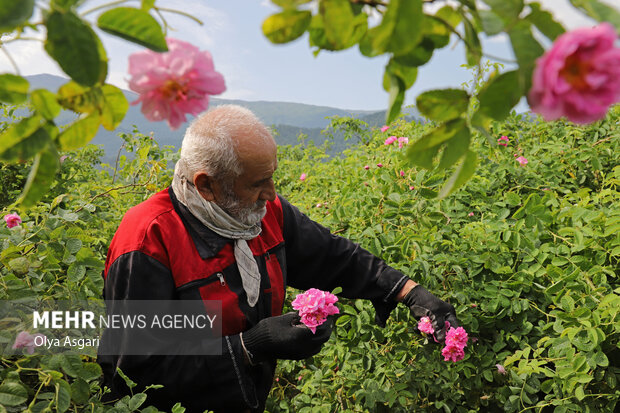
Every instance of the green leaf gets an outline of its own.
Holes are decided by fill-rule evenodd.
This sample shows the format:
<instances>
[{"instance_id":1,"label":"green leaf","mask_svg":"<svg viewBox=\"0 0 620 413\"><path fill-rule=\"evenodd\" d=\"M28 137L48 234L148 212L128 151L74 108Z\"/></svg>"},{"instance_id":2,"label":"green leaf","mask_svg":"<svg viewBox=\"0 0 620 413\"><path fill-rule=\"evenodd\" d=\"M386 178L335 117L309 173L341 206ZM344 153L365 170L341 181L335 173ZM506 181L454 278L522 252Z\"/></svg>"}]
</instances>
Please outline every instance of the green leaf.
<instances>
[{"instance_id":1,"label":"green leaf","mask_svg":"<svg viewBox=\"0 0 620 413\"><path fill-rule=\"evenodd\" d=\"M30 264L28 258L23 256L12 259L8 262L8 266L15 274L22 275L27 274L30 267Z\"/></svg>"},{"instance_id":2,"label":"green leaf","mask_svg":"<svg viewBox=\"0 0 620 413\"><path fill-rule=\"evenodd\" d=\"M283 8L294 8L298 6L303 4L308 3L313 0L271 0L271 2Z\"/></svg>"},{"instance_id":3,"label":"green leaf","mask_svg":"<svg viewBox=\"0 0 620 413\"><path fill-rule=\"evenodd\" d=\"M353 33L349 38L346 43L337 43L330 40L326 35L323 21L323 17L319 14L312 16L312 19L308 29L310 40L310 46L316 46L321 49L328 50L342 50L350 47L359 42L367 30L367 16L364 12L355 16L352 23Z\"/></svg>"},{"instance_id":4,"label":"green leaf","mask_svg":"<svg viewBox=\"0 0 620 413\"><path fill-rule=\"evenodd\" d=\"M423 65L428 62L431 58L435 49L435 45L431 39L425 37L414 49L405 55L395 56L393 58L395 62L403 66L417 67Z\"/></svg>"},{"instance_id":5,"label":"green leaf","mask_svg":"<svg viewBox=\"0 0 620 413\"><path fill-rule=\"evenodd\" d=\"M0 101L11 104L19 104L25 101L28 98L29 82L23 77L11 74L2 74L0 77Z\"/></svg>"},{"instance_id":6,"label":"green leaf","mask_svg":"<svg viewBox=\"0 0 620 413\"><path fill-rule=\"evenodd\" d=\"M467 153L470 143L470 132L468 128L463 128L452 138L447 141L438 167L440 169L445 169L453 165Z\"/></svg>"},{"instance_id":7,"label":"green leaf","mask_svg":"<svg viewBox=\"0 0 620 413\"><path fill-rule=\"evenodd\" d=\"M609 6L598 0L570 0L571 3L577 8L581 10L594 19L600 22L606 22L610 23L615 27L617 32L620 33L620 12L615 8Z\"/></svg>"},{"instance_id":8,"label":"green leaf","mask_svg":"<svg viewBox=\"0 0 620 413\"><path fill-rule=\"evenodd\" d=\"M298 38L306 31L312 19L312 15L310 11L287 10L270 16L263 22L262 28L264 35L273 43L280 44L289 42Z\"/></svg>"},{"instance_id":9,"label":"green leaf","mask_svg":"<svg viewBox=\"0 0 620 413\"><path fill-rule=\"evenodd\" d=\"M32 135L42 124L43 120L39 115L35 115L28 118L23 119L17 123L10 126L0 134L0 156L10 148Z\"/></svg>"},{"instance_id":10,"label":"green leaf","mask_svg":"<svg viewBox=\"0 0 620 413\"><path fill-rule=\"evenodd\" d=\"M530 14L525 18L535 25L538 30L551 40L555 40L559 36L565 32L565 28L559 23L555 21L552 14L544 10L542 10L539 3L527 3L531 10Z\"/></svg>"},{"instance_id":11,"label":"green leaf","mask_svg":"<svg viewBox=\"0 0 620 413\"><path fill-rule=\"evenodd\" d=\"M141 0L141 9L145 11L152 9L155 3L155 0Z\"/></svg>"},{"instance_id":12,"label":"green leaf","mask_svg":"<svg viewBox=\"0 0 620 413\"><path fill-rule=\"evenodd\" d=\"M122 90L112 85L107 84L101 87L103 94L103 105L101 111L101 123L103 127L109 130L113 130L117 128L124 118L130 105L122 91Z\"/></svg>"},{"instance_id":13,"label":"green leaf","mask_svg":"<svg viewBox=\"0 0 620 413\"><path fill-rule=\"evenodd\" d=\"M104 97L103 94L99 88L87 88L82 86L75 82L71 81L60 87L58 91L59 103L64 107L78 113L92 113L98 110Z\"/></svg>"},{"instance_id":14,"label":"green leaf","mask_svg":"<svg viewBox=\"0 0 620 413\"><path fill-rule=\"evenodd\" d=\"M505 25L503 20L496 14L492 11L488 10L480 10L479 14L483 30L487 35L492 36L501 33L504 29Z\"/></svg>"},{"instance_id":15,"label":"green leaf","mask_svg":"<svg viewBox=\"0 0 620 413\"><path fill-rule=\"evenodd\" d=\"M26 22L32 15L34 8L34 0L0 0L0 33L12 31L15 28Z\"/></svg>"},{"instance_id":16,"label":"green leaf","mask_svg":"<svg viewBox=\"0 0 620 413\"><path fill-rule=\"evenodd\" d=\"M100 65L102 60L99 51L97 37L93 30L77 16L72 12L63 13L56 11L50 13L45 22L47 30L47 38L44 45L46 51L72 79L81 84L89 86L95 84L100 78L101 69Z\"/></svg>"},{"instance_id":17,"label":"green leaf","mask_svg":"<svg viewBox=\"0 0 620 413\"><path fill-rule=\"evenodd\" d=\"M520 87L520 80L518 71L509 71L491 78L479 93L479 106L478 111L488 117L498 120L502 120L508 116L511 110L519 101L522 95L522 91Z\"/></svg>"},{"instance_id":18,"label":"green leaf","mask_svg":"<svg viewBox=\"0 0 620 413\"><path fill-rule=\"evenodd\" d=\"M523 9L524 4L523 0L483 0L486 4L490 6L492 11L497 15L503 18L506 23L509 23L517 19L520 13Z\"/></svg>"},{"instance_id":19,"label":"green leaf","mask_svg":"<svg viewBox=\"0 0 620 413\"><path fill-rule=\"evenodd\" d=\"M36 89L31 94L31 101L34 107L38 113L46 119L51 120L58 116L61 110L61 107L56 98L55 94L45 89Z\"/></svg>"},{"instance_id":20,"label":"green leaf","mask_svg":"<svg viewBox=\"0 0 620 413\"><path fill-rule=\"evenodd\" d=\"M177 403L172 407L171 412L172 413L184 413L186 409L179 403Z\"/></svg>"},{"instance_id":21,"label":"green leaf","mask_svg":"<svg viewBox=\"0 0 620 413\"><path fill-rule=\"evenodd\" d=\"M396 13L395 24L389 44L389 50L395 55L402 55L407 53L413 49L421 37L422 20L423 16L421 0L403 0L397 1L393 0L389 2L387 13Z\"/></svg>"},{"instance_id":22,"label":"green leaf","mask_svg":"<svg viewBox=\"0 0 620 413\"><path fill-rule=\"evenodd\" d=\"M407 157L409 161L413 164L429 170L433 169L433 159L437 154L440 148L440 145L437 145L428 149L420 150L413 152L407 152ZM437 195L435 194L433 198Z\"/></svg>"},{"instance_id":23,"label":"green leaf","mask_svg":"<svg viewBox=\"0 0 620 413\"><path fill-rule=\"evenodd\" d=\"M385 90L389 92L391 83L390 78L391 74L401 79L404 84L406 89L408 89L414 84L417 77L418 71L417 67L411 67L399 64L393 57L388 63L384 75L383 82L383 86Z\"/></svg>"},{"instance_id":24,"label":"green leaf","mask_svg":"<svg viewBox=\"0 0 620 413\"><path fill-rule=\"evenodd\" d=\"M79 3L85 1L83 0L52 0L51 5L55 8L53 9L58 9L66 11L70 10L73 7Z\"/></svg>"},{"instance_id":25,"label":"green leaf","mask_svg":"<svg viewBox=\"0 0 620 413\"><path fill-rule=\"evenodd\" d=\"M100 124L100 120L98 116L94 114L91 114L74 122L58 136L58 142L62 150L71 150L76 149L85 145L93 139L97 133Z\"/></svg>"},{"instance_id":26,"label":"green leaf","mask_svg":"<svg viewBox=\"0 0 620 413\"><path fill-rule=\"evenodd\" d=\"M351 3L347 0L322 0L319 4L319 12L323 17L324 28L326 37L330 43L340 45L347 44L353 33L354 25L353 27L354 16L351 7Z\"/></svg>"},{"instance_id":27,"label":"green leaf","mask_svg":"<svg viewBox=\"0 0 620 413\"><path fill-rule=\"evenodd\" d=\"M79 372L79 376L86 381L91 381L99 378L102 374L102 370L98 363L83 363L82 368Z\"/></svg>"},{"instance_id":28,"label":"green leaf","mask_svg":"<svg viewBox=\"0 0 620 413\"><path fill-rule=\"evenodd\" d=\"M466 51L466 58L468 66L474 66L478 64L480 60L482 53L481 45L478 36L477 32L474 27L472 23L463 15L463 22L465 31Z\"/></svg>"},{"instance_id":29,"label":"green leaf","mask_svg":"<svg viewBox=\"0 0 620 413\"><path fill-rule=\"evenodd\" d=\"M28 391L22 383L15 381L5 380L0 386L0 405L9 406L17 406L24 403L28 400Z\"/></svg>"},{"instance_id":30,"label":"green leaf","mask_svg":"<svg viewBox=\"0 0 620 413\"><path fill-rule=\"evenodd\" d=\"M119 367L117 367L116 370L117 374L124 380L127 386L131 389L138 385L136 383L129 378L129 377L125 375Z\"/></svg>"},{"instance_id":31,"label":"green leaf","mask_svg":"<svg viewBox=\"0 0 620 413\"><path fill-rule=\"evenodd\" d=\"M432 90L420 94L416 100L416 104L421 114L432 120L440 121L447 121L458 117L467 110L469 102L469 95L464 90L456 89L443 89L441 90Z\"/></svg>"},{"instance_id":32,"label":"green leaf","mask_svg":"<svg viewBox=\"0 0 620 413\"><path fill-rule=\"evenodd\" d=\"M52 136L50 136L50 130L56 127L45 125L17 144L8 149L0 155L0 159L8 161L24 161L30 159L50 144L52 140Z\"/></svg>"},{"instance_id":33,"label":"green leaf","mask_svg":"<svg viewBox=\"0 0 620 413\"><path fill-rule=\"evenodd\" d=\"M25 185L19 201L24 207L28 207L34 205L50 188L59 167L58 155L56 151L52 146L48 146L48 148L36 155Z\"/></svg>"},{"instance_id":34,"label":"green leaf","mask_svg":"<svg viewBox=\"0 0 620 413\"><path fill-rule=\"evenodd\" d=\"M458 133L464 128L466 128L465 119L455 119L441 125L425 135L408 148L408 156L413 153L431 148L440 144L450 139Z\"/></svg>"},{"instance_id":35,"label":"green leaf","mask_svg":"<svg viewBox=\"0 0 620 413\"><path fill-rule=\"evenodd\" d=\"M518 69L522 90L529 91L531 86L531 81L536 59L542 55L544 51L542 47L532 35L531 23L521 20L508 31L514 53L519 64L519 69Z\"/></svg>"},{"instance_id":36,"label":"green leaf","mask_svg":"<svg viewBox=\"0 0 620 413\"><path fill-rule=\"evenodd\" d=\"M146 400L148 396L144 393L138 393L131 397L129 401L129 409L133 411L133 410L137 410Z\"/></svg>"},{"instance_id":37,"label":"green leaf","mask_svg":"<svg viewBox=\"0 0 620 413\"><path fill-rule=\"evenodd\" d=\"M400 112L403 101L404 101L405 91L406 90L404 82L398 77L390 73L389 78L389 96L388 109L386 121L386 124L390 124L394 120L395 120Z\"/></svg>"},{"instance_id":38,"label":"green leaf","mask_svg":"<svg viewBox=\"0 0 620 413\"><path fill-rule=\"evenodd\" d=\"M71 396L73 400L76 404L87 404L90 396L90 388L88 384L84 380L77 378L70 386L71 392Z\"/></svg>"},{"instance_id":39,"label":"green leaf","mask_svg":"<svg viewBox=\"0 0 620 413\"><path fill-rule=\"evenodd\" d=\"M55 383L56 393L56 412L61 413L67 411L70 406L71 402L71 386L64 380L60 379Z\"/></svg>"},{"instance_id":40,"label":"green leaf","mask_svg":"<svg viewBox=\"0 0 620 413\"><path fill-rule=\"evenodd\" d=\"M477 164L477 158L476 153L472 151L468 151L463 161L456 169L452 176L447 181L438 194L438 198L442 199L451 194L468 181L475 172Z\"/></svg>"},{"instance_id":41,"label":"green leaf","mask_svg":"<svg viewBox=\"0 0 620 413\"><path fill-rule=\"evenodd\" d=\"M100 15L97 21L97 26L104 31L129 41L143 46L157 52L164 52L168 50L164 34L157 20L146 11L141 9L126 7L118 7L107 11Z\"/></svg>"},{"instance_id":42,"label":"green leaf","mask_svg":"<svg viewBox=\"0 0 620 413\"><path fill-rule=\"evenodd\" d=\"M360 52L367 57L373 57L388 52L392 52L395 56L404 55L408 53L415 48L421 36L422 22L423 15L421 7L421 0L393 0L388 3L387 9L380 24L367 32L360 42Z\"/></svg>"}]
</instances>

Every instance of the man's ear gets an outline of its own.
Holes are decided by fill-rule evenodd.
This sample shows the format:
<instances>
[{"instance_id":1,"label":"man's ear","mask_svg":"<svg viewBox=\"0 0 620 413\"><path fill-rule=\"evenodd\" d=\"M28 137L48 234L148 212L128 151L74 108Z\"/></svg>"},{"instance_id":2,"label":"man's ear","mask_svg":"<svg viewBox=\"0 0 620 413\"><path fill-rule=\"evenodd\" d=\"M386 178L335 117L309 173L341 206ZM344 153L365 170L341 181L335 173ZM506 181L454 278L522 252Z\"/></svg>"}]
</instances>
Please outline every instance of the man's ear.
<instances>
[{"instance_id":1,"label":"man's ear","mask_svg":"<svg viewBox=\"0 0 620 413\"><path fill-rule=\"evenodd\" d=\"M208 175L204 172L198 172L194 174L193 183L202 197L206 200L211 202L215 201L215 197L213 187L214 182L213 178Z\"/></svg>"}]
</instances>

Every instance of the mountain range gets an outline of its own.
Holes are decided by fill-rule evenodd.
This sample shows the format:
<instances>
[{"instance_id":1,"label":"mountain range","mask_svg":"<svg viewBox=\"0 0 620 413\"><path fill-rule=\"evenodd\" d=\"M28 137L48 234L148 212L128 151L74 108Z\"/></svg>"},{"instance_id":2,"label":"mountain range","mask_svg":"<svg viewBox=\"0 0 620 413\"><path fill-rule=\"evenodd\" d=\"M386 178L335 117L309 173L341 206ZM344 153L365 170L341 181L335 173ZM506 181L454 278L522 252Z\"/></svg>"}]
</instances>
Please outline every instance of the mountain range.
<instances>
[{"instance_id":1,"label":"mountain range","mask_svg":"<svg viewBox=\"0 0 620 413\"><path fill-rule=\"evenodd\" d=\"M371 126L381 126L385 118L385 111L349 110L330 107L288 102L251 101L210 98L210 107L226 104L236 104L250 109L266 124L276 131L275 138L278 145L298 145L298 136L302 133L306 136L305 140L310 140L319 145L324 142L326 138L321 132L330 122L328 118L332 116L347 117L353 117L365 121ZM187 123L175 131L171 131L165 122L152 122L147 120L140 111L140 107L131 105L123 121L115 131L109 131L101 128L91 143L98 145L103 145L105 153L103 163L111 163L115 157L122 143L118 137L118 133L132 133L134 127L142 133L148 135L152 134L161 146L171 145L179 149ZM59 76L45 74L26 76L30 84L30 89L44 88L55 91L69 80ZM56 120L57 124L68 124L76 118L76 114L65 110ZM343 137L337 134L334 137L334 144L331 149L332 154L342 151L346 146ZM407 120L419 120L421 117L415 109L406 108ZM128 90L122 90L129 102L135 101L138 95Z\"/></svg>"}]
</instances>

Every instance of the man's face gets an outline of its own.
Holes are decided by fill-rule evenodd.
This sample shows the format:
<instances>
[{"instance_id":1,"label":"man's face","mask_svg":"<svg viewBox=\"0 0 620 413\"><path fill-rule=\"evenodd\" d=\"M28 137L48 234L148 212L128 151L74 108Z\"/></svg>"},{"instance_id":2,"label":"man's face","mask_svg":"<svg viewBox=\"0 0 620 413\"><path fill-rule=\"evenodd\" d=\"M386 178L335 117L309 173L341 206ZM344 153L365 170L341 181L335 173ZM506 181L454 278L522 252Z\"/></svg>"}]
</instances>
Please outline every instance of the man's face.
<instances>
[{"instance_id":1,"label":"man's face","mask_svg":"<svg viewBox=\"0 0 620 413\"><path fill-rule=\"evenodd\" d=\"M216 203L230 215L246 225L257 224L264 216L266 212L266 202L275 200L276 193L272 177L277 167L276 145L274 141L267 144L257 145L257 144L242 146L237 149L243 173L235 179L233 185L221 185L219 192L216 197Z\"/></svg>"}]
</instances>

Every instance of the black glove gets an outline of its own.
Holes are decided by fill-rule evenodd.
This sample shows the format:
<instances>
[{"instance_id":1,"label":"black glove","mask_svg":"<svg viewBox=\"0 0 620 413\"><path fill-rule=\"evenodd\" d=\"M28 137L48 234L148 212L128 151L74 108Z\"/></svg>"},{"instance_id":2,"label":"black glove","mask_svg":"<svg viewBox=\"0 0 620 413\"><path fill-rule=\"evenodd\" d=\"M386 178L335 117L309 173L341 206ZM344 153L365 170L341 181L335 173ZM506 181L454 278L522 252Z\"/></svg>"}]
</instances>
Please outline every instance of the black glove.
<instances>
[{"instance_id":1,"label":"black glove","mask_svg":"<svg viewBox=\"0 0 620 413\"><path fill-rule=\"evenodd\" d=\"M435 338L440 342L444 341L446 330L445 321L449 322L450 327L458 328L458 324L454 306L441 300L432 294L422 286L417 285L405 296L402 302L409 307L411 312L418 320L422 317L429 317L435 331Z\"/></svg>"},{"instance_id":2,"label":"black glove","mask_svg":"<svg viewBox=\"0 0 620 413\"><path fill-rule=\"evenodd\" d=\"M314 335L309 328L300 323L300 318L297 313L290 312L284 315L271 317L260 320L258 324L241 334L241 340L251 362L253 364L269 359L282 359L301 360L317 354L320 350L322 345L329 339L332 331L332 322L331 317L324 323L316 328L316 332Z\"/></svg>"}]
</instances>

